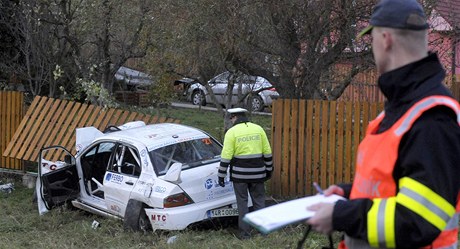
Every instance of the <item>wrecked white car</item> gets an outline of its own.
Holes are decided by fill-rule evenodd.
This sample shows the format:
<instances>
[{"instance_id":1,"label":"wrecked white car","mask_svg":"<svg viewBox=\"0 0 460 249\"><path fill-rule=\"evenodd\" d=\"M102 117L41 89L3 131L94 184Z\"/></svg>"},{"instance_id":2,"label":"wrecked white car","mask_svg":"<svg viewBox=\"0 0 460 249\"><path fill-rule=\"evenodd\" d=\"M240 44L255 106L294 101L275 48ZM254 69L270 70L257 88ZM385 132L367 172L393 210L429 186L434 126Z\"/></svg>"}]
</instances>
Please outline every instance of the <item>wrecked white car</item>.
<instances>
[{"instance_id":1,"label":"wrecked white car","mask_svg":"<svg viewBox=\"0 0 460 249\"><path fill-rule=\"evenodd\" d=\"M219 187L217 175L222 145L215 139L203 131L187 126L169 123L148 125L138 121L118 127L113 127L104 133L93 127L77 129L77 152L76 157L60 145L41 149L39 160L39 179L37 183L37 196L40 214L54 207L70 202L73 206L95 214L122 219L125 227L135 230L181 230L194 223L216 217L238 215L232 183L227 178L225 187Z\"/></svg>"}]
</instances>

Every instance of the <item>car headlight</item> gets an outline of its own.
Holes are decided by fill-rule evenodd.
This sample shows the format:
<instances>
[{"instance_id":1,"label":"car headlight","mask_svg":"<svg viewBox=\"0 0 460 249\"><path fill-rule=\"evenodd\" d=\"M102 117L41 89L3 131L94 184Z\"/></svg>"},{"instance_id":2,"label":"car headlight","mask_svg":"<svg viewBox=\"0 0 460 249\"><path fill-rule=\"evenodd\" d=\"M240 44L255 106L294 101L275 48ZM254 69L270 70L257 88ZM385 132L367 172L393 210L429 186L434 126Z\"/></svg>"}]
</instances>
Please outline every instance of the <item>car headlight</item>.
<instances>
[{"instance_id":1,"label":"car headlight","mask_svg":"<svg viewBox=\"0 0 460 249\"><path fill-rule=\"evenodd\" d=\"M194 203L190 197L188 196L183 192L182 193L171 195L164 198L163 203L164 208L169 208L174 207L183 206Z\"/></svg>"}]
</instances>

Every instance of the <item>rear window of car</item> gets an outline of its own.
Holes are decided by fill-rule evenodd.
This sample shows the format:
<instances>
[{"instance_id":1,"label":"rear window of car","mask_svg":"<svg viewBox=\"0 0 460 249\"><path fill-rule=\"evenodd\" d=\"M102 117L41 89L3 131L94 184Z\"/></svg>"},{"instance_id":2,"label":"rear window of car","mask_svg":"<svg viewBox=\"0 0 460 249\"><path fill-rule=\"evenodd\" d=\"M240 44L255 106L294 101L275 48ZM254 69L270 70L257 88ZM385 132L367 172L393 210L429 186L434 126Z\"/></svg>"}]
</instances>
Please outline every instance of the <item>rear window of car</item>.
<instances>
[{"instance_id":1,"label":"rear window of car","mask_svg":"<svg viewBox=\"0 0 460 249\"><path fill-rule=\"evenodd\" d=\"M222 147L218 142L211 138L207 137L173 144L158 148L149 152L150 157L155 171L158 175L164 175L172 164L177 162L182 164L182 170L193 168L219 161Z\"/></svg>"}]
</instances>

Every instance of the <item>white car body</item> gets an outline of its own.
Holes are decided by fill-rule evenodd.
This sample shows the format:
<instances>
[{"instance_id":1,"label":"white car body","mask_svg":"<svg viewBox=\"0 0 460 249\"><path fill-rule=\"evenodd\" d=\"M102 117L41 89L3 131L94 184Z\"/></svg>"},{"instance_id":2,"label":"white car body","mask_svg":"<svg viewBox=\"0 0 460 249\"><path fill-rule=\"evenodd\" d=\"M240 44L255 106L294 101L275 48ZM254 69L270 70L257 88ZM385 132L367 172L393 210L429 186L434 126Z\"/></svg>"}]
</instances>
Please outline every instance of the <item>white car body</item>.
<instances>
[{"instance_id":1,"label":"white car body","mask_svg":"<svg viewBox=\"0 0 460 249\"><path fill-rule=\"evenodd\" d=\"M134 125L119 126L124 130L107 133L97 132L95 127L87 127L77 132L77 156L73 156L61 146L54 146L43 148L40 153L39 181L37 181L37 194L40 214L54 207L70 201L75 207L103 216L123 219L126 227L136 230L158 229L165 230L179 230L184 229L191 224L215 217L230 216L238 216L232 182L227 179L225 187L219 187L217 174L220 158L221 144L205 132L188 126L167 123L150 125L143 125L139 122ZM178 155L185 152L193 154L182 155ZM94 138L90 143L88 137Z\"/></svg>"}]
</instances>

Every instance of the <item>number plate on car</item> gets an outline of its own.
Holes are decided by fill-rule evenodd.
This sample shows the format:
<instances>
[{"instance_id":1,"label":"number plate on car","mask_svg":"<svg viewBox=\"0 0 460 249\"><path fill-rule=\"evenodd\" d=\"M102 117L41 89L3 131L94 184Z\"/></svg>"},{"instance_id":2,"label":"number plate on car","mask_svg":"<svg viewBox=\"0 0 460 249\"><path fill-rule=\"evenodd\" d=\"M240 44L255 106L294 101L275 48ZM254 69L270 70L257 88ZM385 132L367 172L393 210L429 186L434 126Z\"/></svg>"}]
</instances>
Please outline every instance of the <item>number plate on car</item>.
<instances>
[{"instance_id":1,"label":"number plate on car","mask_svg":"<svg viewBox=\"0 0 460 249\"><path fill-rule=\"evenodd\" d=\"M236 208L224 208L222 209L208 210L207 213L208 217L217 217L234 216L238 216L238 209Z\"/></svg>"}]
</instances>

